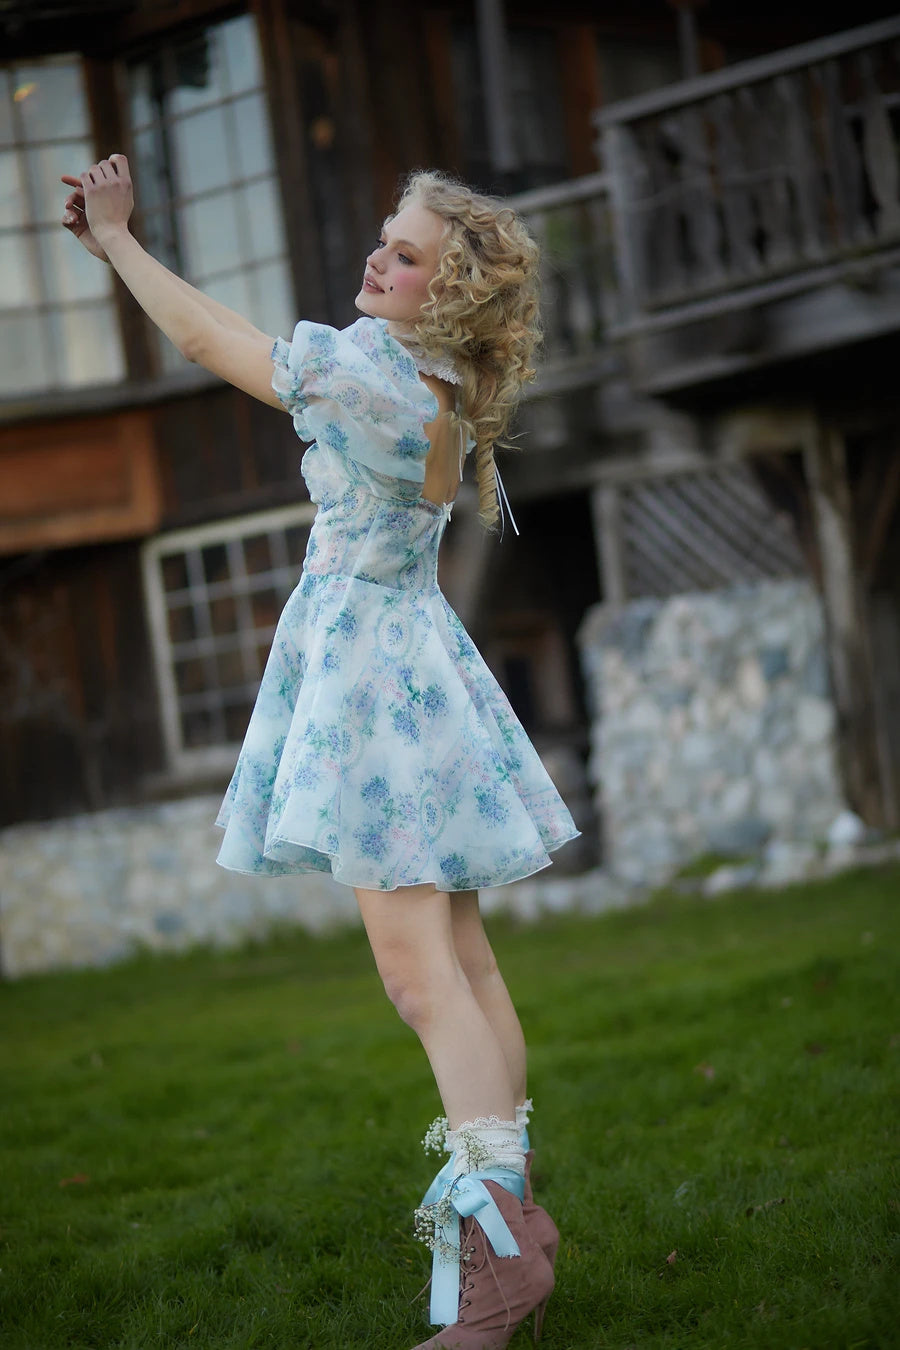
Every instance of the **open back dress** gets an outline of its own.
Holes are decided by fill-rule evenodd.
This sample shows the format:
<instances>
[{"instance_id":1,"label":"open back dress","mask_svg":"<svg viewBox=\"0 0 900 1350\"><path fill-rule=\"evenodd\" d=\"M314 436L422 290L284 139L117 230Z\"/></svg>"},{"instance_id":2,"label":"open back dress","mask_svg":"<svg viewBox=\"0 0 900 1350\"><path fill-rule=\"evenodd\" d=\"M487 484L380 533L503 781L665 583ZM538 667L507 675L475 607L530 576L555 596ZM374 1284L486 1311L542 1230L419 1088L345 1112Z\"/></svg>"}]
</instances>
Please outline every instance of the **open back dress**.
<instances>
[{"instance_id":1,"label":"open back dress","mask_svg":"<svg viewBox=\"0 0 900 1350\"><path fill-rule=\"evenodd\" d=\"M421 379L414 359L378 319L362 318L345 331L301 321L290 344L279 338L273 350L275 388L303 441L313 441L301 464L311 499L318 507L298 585L281 614L245 740L217 822L225 831L217 862L239 872L277 874L321 870L352 886L383 891L428 882L452 892L512 882L547 866L550 853L579 832L502 690L437 586L437 552L451 510L421 497L430 443L423 426L437 418L437 400Z\"/></svg>"}]
</instances>

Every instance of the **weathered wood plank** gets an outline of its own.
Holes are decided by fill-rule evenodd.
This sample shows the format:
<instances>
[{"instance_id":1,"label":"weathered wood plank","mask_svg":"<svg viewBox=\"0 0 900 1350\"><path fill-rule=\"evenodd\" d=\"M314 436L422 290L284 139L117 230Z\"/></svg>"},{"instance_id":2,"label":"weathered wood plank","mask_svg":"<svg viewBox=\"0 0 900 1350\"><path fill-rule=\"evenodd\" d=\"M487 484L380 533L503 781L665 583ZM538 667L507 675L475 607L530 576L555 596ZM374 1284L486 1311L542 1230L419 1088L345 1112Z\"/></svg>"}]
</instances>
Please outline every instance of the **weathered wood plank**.
<instances>
[{"instance_id":1,"label":"weathered wood plank","mask_svg":"<svg viewBox=\"0 0 900 1350\"><path fill-rule=\"evenodd\" d=\"M887 111L885 98L876 81L873 58L871 52L861 52L858 57L863 89L862 109L864 121L862 145L867 176L877 203L878 213L876 228L880 237L892 237L900 231L900 149Z\"/></svg>"},{"instance_id":2,"label":"weathered wood plank","mask_svg":"<svg viewBox=\"0 0 900 1350\"><path fill-rule=\"evenodd\" d=\"M604 484L593 489L591 493L591 509L596 547L596 555L600 561L600 585L603 602L610 604L624 604L629 597L623 546L622 525L622 506L620 490L612 484Z\"/></svg>"},{"instance_id":3,"label":"weathered wood plank","mask_svg":"<svg viewBox=\"0 0 900 1350\"><path fill-rule=\"evenodd\" d=\"M823 425L819 442L804 448L804 464L819 547L833 695L838 717L838 742L845 789L851 806L871 825L883 825L884 816L872 697L872 672L865 622L865 610L856 564L852 522L852 497L848 477L844 437L837 426Z\"/></svg>"},{"instance_id":4,"label":"weathered wood plank","mask_svg":"<svg viewBox=\"0 0 900 1350\"><path fill-rule=\"evenodd\" d=\"M871 233L862 211L863 195L862 168L856 148L848 126L847 113L842 94L842 72L837 62L832 60L812 69L811 77L821 90L823 98L822 121L836 237L844 246L868 242Z\"/></svg>"}]
</instances>

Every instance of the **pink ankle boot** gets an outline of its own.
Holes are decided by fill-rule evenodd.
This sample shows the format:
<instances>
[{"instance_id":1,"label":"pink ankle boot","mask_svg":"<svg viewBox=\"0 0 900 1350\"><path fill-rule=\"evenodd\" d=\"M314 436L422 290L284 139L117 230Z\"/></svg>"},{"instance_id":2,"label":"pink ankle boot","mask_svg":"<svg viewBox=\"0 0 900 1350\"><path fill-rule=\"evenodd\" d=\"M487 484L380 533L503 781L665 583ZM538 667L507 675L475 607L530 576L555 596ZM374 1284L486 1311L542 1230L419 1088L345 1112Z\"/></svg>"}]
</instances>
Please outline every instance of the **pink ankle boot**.
<instances>
[{"instance_id":1,"label":"pink ankle boot","mask_svg":"<svg viewBox=\"0 0 900 1350\"><path fill-rule=\"evenodd\" d=\"M553 1272L546 1255L527 1228L521 1201L495 1182L485 1181L487 1187L521 1254L517 1257L497 1257L476 1218L464 1218L460 1224L459 1318L414 1350L504 1350L520 1323L534 1310L535 1314L535 1340L539 1340L545 1307L554 1286Z\"/></svg>"},{"instance_id":2,"label":"pink ankle boot","mask_svg":"<svg viewBox=\"0 0 900 1350\"><path fill-rule=\"evenodd\" d=\"M531 1172L534 1156L534 1149L529 1149L525 1154L525 1184L523 1210L524 1219L531 1236L543 1250L551 1267L554 1267L560 1239L560 1234L553 1220L544 1208L535 1204L531 1184Z\"/></svg>"}]
</instances>

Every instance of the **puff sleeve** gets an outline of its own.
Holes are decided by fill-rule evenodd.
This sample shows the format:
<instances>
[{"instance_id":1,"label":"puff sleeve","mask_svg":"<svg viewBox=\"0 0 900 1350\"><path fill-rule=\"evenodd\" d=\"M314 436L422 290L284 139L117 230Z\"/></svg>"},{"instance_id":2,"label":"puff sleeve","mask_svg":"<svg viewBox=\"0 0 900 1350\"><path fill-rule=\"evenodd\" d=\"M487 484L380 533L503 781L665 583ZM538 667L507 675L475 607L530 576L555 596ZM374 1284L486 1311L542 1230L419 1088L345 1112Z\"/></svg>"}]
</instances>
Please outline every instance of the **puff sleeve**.
<instances>
[{"instance_id":1,"label":"puff sleeve","mask_svg":"<svg viewBox=\"0 0 900 1350\"><path fill-rule=\"evenodd\" d=\"M410 357L377 320L363 319L344 331L302 320L296 327L290 345L282 337L276 340L272 354L274 366L272 386L290 415L299 438L339 453L380 476L422 486L429 443L423 425L437 414L437 401L422 383Z\"/></svg>"}]
</instances>

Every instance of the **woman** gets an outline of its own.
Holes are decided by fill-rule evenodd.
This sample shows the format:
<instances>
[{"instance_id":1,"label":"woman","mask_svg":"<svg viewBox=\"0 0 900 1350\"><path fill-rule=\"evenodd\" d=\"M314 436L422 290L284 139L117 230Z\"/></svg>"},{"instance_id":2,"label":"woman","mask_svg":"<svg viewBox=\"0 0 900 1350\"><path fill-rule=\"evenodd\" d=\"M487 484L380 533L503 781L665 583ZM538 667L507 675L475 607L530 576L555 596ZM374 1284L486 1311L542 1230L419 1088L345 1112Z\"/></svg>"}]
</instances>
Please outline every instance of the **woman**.
<instances>
[{"instance_id":1,"label":"woman","mask_svg":"<svg viewBox=\"0 0 900 1350\"><path fill-rule=\"evenodd\" d=\"M528 1179L525 1045L520 1025L482 926L476 888L530 875L578 831L502 693L437 588L437 549L471 451L483 520L490 526L499 514L493 445L504 433L525 380L537 334L537 248L513 212L434 173L415 174L369 256L356 304L363 317L343 332L301 321L290 344L272 338L179 279L145 253L126 228L133 202L127 160L116 154L73 179L63 223L93 254L110 262L151 319L187 357L264 402L288 410L303 441L313 441L302 468L317 511L300 583L282 615L237 767L218 821L225 831L219 862L232 869L268 874L323 869L353 887L386 993L424 1045L447 1115L427 1135L452 1154L417 1212L417 1230L434 1250L431 1320L446 1327L423 1346L478 1350L506 1346L519 1322L533 1310L538 1335L559 1237L550 1217L533 1203Z\"/></svg>"}]
</instances>

